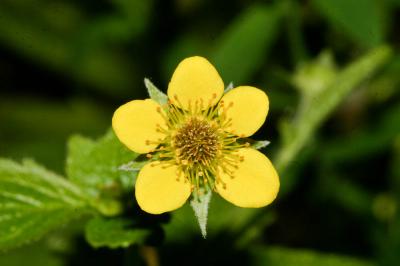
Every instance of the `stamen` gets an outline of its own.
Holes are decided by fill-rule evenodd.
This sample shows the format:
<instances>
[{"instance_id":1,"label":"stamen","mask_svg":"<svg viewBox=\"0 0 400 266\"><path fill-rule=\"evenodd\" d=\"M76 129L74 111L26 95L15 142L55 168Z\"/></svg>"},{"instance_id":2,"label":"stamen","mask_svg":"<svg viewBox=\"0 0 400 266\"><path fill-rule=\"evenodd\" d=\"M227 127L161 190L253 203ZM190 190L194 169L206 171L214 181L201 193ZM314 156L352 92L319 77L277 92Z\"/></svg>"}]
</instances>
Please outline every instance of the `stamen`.
<instances>
[{"instance_id":1,"label":"stamen","mask_svg":"<svg viewBox=\"0 0 400 266\"><path fill-rule=\"evenodd\" d=\"M152 167L162 164L163 169L173 166L177 166L176 181L180 181L182 176L184 182L190 182L192 191L196 190L196 193L201 193L201 188L208 190L215 190L218 183L226 190L226 184L222 179L220 173L227 178L233 179L240 163L244 161L244 157L235 152L240 148L249 147L251 143L238 141L245 136L239 136L228 129L232 124L232 118L228 117L226 113L234 104L233 102L225 102L221 100L215 105L217 94L213 93L211 97L205 100L202 98L188 100L187 104L187 108L184 108L177 95L173 95L173 101L169 100L165 106L161 107L157 107L157 111L163 117L165 124L156 124L156 131L163 134L163 138L156 140L146 140L146 145L154 145L155 149L146 155L147 158L158 160L151 163Z\"/></svg>"}]
</instances>

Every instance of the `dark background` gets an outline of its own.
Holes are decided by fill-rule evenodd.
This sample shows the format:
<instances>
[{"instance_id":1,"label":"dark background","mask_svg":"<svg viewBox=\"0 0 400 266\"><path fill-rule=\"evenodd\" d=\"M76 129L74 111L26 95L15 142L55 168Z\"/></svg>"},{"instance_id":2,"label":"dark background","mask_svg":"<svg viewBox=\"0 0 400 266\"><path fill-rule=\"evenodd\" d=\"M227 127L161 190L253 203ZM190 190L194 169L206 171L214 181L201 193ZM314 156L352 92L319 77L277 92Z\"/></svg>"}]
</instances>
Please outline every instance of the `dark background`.
<instances>
[{"instance_id":1,"label":"dark background","mask_svg":"<svg viewBox=\"0 0 400 266\"><path fill-rule=\"evenodd\" d=\"M341 261L321 254L358 257L362 259L345 265L396 265L400 260L400 222L398 201L400 189L400 79L399 34L400 0L352 0L274 1L126 0L1 0L0 5L0 156L14 159L33 158L50 169L63 174L68 136L76 133L99 138L109 127L112 113L119 105L132 99L147 97L142 78L148 77L164 92L177 62L188 56L200 55L208 58L218 69L226 84L232 81L236 85L252 85L266 90L270 98L270 111L267 122L253 138L268 139L273 143L263 151L273 160L280 147L281 134L279 127L282 121L295 116L300 97L313 82L325 82L328 76L379 45L388 43L394 50L394 55L386 66L351 93L329 117L281 177L296 176L296 182L290 192L282 196L258 218L244 226L239 221L246 212L229 215L238 226L224 229L224 215L215 213L235 208L216 199L211 205L209 229L210 238L202 240L189 206L177 212L167 227L164 240L156 244L162 264L175 265L302 265L340 265ZM68 236L49 236L45 243L35 244L0 255L1 265L22 265L24 259L34 265L50 254L53 265L135 265L146 257L143 250L134 246L126 250L91 249L79 233ZM323 51L330 53L334 67L326 69L314 62ZM303 69L306 73L305 86L296 79ZM302 68L306 62L317 65L314 70Z\"/></svg>"}]
</instances>

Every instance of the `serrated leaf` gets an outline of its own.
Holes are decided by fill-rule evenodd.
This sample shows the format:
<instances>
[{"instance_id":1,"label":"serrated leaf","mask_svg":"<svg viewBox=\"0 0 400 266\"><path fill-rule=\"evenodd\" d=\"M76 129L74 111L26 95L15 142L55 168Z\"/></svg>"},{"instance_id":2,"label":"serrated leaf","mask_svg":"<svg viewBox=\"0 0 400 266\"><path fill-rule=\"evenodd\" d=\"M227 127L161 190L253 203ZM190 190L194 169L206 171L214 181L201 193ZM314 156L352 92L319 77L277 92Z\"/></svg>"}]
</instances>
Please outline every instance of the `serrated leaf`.
<instances>
[{"instance_id":1,"label":"serrated leaf","mask_svg":"<svg viewBox=\"0 0 400 266\"><path fill-rule=\"evenodd\" d=\"M83 188L93 197L98 197L104 191L110 190L131 189L133 188L136 176L136 173L123 171L119 169L120 166L129 162L136 158L138 154L134 153L123 146L116 137L114 133L110 130L105 136L96 141L80 136L75 136L71 137L68 143L68 154L66 167L66 171L69 179Z\"/></svg>"},{"instance_id":2,"label":"serrated leaf","mask_svg":"<svg viewBox=\"0 0 400 266\"><path fill-rule=\"evenodd\" d=\"M207 234L207 230L206 230L208 215L209 204L211 199L212 193L212 191L202 192L205 190L201 190L201 194L193 193L193 197L191 201L190 200L190 204L193 210L198 221L203 238L206 238Z\"/></svg>"},{"instance_id":3,"label":"serrated leaf","mask_svg":"<svg viewBox=\"0 0 400 266\"><path fill-rule=\"evenodd\" d=\"M83 192L78 187L61 177L51 172L31 161L24 161L22 165L10 160L0 159L0 249L9 249L31 241L36 240L41 237L49 231L55 228L63 225L71 219L78 217L89 210L88 204Z\"/></svg>"},{"instance_id":4,"label":"serrated leaf","mask_svg":"<svg viewBox=\"0 0 400 266\"><path fill-rule=\"evenodd\" d=\"M167 103L168 101L168 96L158 89L149 79L145 78L144 81L146 87L148 91L148 93L151 99L152 99L161 105L163 105Z\"/></svg>"},{"instance_id":5,"label":"serrated leaf","mask_svg":"<svg viewBox=\"0 0 400 266\"><path fill-rule=\"evenodd\" d=\"M86 239L92 246L96 248L103 247L114 248L118 248L122 247L125 248L133 244L141 243L150 235L150 231L145 229L136 229L132 227L132 221L126 219L118 218L108 219L100 217L96 217L89 221L86 226L85 231L85 235Z\"/></svg>"}]
</instances>

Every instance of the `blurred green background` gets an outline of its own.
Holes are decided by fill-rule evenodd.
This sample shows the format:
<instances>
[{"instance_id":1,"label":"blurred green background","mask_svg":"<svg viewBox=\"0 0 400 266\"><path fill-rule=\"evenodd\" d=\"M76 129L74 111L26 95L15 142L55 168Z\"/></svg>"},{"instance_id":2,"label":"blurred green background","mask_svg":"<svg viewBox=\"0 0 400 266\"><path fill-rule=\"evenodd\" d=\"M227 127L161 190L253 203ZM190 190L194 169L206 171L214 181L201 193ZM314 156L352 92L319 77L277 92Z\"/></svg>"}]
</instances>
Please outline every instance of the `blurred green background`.
<instances>
[{"instance_id":1,"label":"blurred green background","mask_svg":"<svg viewBox=\"0 0 400 266\"><path fill-rule=\"evenodd\" d=\"M153 260L166 265L400 265L400 53L400 0L289 0L263 1L236 0L228 1L172 0L0 0L0 156L14 159L31 158L59 173L65 173L66 143L70 135L77 133L96 138L104 134L109 127L113 110L131 99L147 97L142 78L147 77L165 92L170 77L178 62L191 55L200 55L208 58L218 69L226 84L253 85L266 91L270 98L270 111L266 124L253 138L270 140L272 144L263 150L278 166L283 189L274 204L259 211L236 208L215 196L211 203L208 240L202 239L192 211L188 205L169 216L146 217L150 223L163 223L163 229L156 241L148 246L133 245L126 249L91 248L82 237L82 224L78 221L52 233L39 242L0 254L0 266L29 265L152 265ZM322 97L318 92L333 84L344 68L384 43L395 51L387 62L348 89L335 106L318 123L312 133L303 135L304 143L292 155L281 155L291 141L301 139L301 134L285 137L285 127L307 110L309 116L321 113L326 99L336 95ZM354 75L348 72L344 83Z\"/></svg>"}]
</instances>

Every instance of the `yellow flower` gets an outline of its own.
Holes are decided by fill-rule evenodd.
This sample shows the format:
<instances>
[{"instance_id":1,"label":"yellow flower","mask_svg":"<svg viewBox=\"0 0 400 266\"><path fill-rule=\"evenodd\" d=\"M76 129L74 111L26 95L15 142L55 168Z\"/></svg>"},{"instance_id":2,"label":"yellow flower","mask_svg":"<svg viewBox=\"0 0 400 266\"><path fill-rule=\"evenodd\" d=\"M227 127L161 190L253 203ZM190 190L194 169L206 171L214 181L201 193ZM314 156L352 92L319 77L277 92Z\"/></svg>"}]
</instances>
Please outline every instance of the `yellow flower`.
<instances>
[{"instance_id":1,"label":"yellow flower","mask_svg":"<svg viewBox=\"0 0 400 266\"><path fill-rule=\"evenodd\" d=\"M176 69L168 86L168 103L162 106L152 99L134 100L122 105L115 111L112 121L112 126L119 140L134 152L145 154L152 160L139 171L135 187L135 193L138 204L144 211L154 214L158 214L174 210L182 206L190 196L192 191L199 192L201 188L214 190L225 199L237 206L254 208L267 205L275 199L279 189L279 178L271 162L265 155L254 149L243 139L255 133L265 121L269 107L268 97L262 90L248 86L242 86L232 89L224 95L224 83L215 68L205 58L195 56L183 60Z\"/></svg>"}]
</instances>

